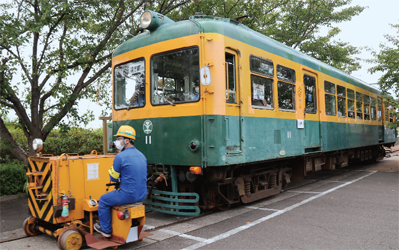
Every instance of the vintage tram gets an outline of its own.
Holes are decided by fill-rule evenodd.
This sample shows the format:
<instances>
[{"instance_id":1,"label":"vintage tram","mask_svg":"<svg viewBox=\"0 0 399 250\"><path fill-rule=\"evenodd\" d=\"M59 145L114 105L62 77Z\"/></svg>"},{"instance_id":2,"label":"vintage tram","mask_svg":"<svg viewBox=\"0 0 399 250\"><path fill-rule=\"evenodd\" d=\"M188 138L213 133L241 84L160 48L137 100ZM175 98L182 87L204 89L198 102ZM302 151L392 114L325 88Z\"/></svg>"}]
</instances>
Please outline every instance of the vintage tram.
<instances>
[{"instance_id":1,"label":"vintage tram","mask_svg":"<svg viewBox=\"0 0 399 250\"><path fill-rule=\"evenodd\" d=\"M137 130L136 147L147 157L149 165L148 173L155 176L163 174L167 181L160 183L152 189L149 199L145 201L146 209L178 215L198 215L201 208L227 208L232 204L240 202L246 203L279 193L285 184L304 177L308 171L330 170L347 165L349 160L374 160L384 156L383 146L392 146L396 138L396 131L387 128L386 124L393 116L380 97L380 92L361 81L343 72L248 28L236 20L201 15L193 16L187 20L176 22L158 13L146 10L140 18L144 32L123 42L113 53L112 61L113 83L113 129L115 133L121 125L130 125Z\"/></svg>"}]
</instances>

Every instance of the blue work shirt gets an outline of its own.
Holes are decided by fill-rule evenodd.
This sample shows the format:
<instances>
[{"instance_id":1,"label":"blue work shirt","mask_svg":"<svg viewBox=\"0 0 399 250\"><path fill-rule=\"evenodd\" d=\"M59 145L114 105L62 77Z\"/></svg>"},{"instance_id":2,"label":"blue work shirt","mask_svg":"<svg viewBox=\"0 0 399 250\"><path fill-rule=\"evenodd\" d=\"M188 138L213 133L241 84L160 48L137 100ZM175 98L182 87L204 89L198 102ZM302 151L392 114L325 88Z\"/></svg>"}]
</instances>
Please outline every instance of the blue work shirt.
<instances>
[{"instance_id":1,"label":"blue work shirt","mask_svg":"<svg viewBox=\"0 0 399 250\"><path fill-rule=\"evenodd\" d=\"M113 162L113 168L116 172L120 173L120 190L128 193L133 196L134 202L138 202L142 201L146 198L147 192L147 159L139 150L134 147L130 147L125 149L121 152L117 154ZM115 182L118 181L110 175L111 180Z\"/></svg>"}]
</instances>

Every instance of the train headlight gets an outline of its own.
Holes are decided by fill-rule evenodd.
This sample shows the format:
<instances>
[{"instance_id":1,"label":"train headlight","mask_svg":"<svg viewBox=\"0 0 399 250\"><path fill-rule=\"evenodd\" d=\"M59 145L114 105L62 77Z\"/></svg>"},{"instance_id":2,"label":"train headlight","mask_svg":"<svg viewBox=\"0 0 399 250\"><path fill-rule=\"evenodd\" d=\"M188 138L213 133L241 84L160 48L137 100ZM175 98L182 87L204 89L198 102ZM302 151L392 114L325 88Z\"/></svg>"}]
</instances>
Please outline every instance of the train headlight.
<instances>
[{"instance_id":1,"label":"train headlight","mask_svg":"<svg viewBox=\"0 0 399 250\"><path fill-rule=\"evenodd\" d=\"M33 148L36 153L42 152L41 151L43 147L43 141L39 138L37 138L33 140L32 145Z\"/></svg>"},{"instance_id":2,"label":"train headlight","mask_svg":"<svg viewBox=\"0 0 399 250\"><path fill-rule=\"evenodd\" d=\"M146 29L151 23L152 18L151 17L151 13L147 11L143 13L141 17L141 24L142 28Z\"/></svg>"},{"instance_id":3,"label":"train headlight","mask_svg":"<svg viewBox=\"0 0 399 250\"><path fill-rule=\"evenodd\" d=\"M145 29L152 31L156 29L162 25L170 23L174 23L174 21L167 17L163 15L153 11L149 10L145 10L143 14L141 15L140 22L142 28Z\"/></svg>"}]
</instances>

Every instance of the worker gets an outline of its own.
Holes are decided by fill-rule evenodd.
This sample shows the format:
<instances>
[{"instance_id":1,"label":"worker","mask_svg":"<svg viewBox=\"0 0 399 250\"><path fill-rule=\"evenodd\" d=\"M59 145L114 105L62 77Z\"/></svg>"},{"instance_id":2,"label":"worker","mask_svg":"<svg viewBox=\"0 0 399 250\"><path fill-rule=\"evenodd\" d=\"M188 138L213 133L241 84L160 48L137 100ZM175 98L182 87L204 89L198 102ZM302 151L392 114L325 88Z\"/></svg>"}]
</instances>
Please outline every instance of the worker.
<instances>
[{"instance_id":1,"label":"worker","mask_svg":"<svg viewBox=\"0 0 399 250\"><path fill-rule=\"evenodd\" d=\"M113 162L113 166L109 169L109 173L111 181L116 182L120 181L120 189L103 194L100 198L98 211L100 224L95 222L94 229L105 237L111 237L112 230L111 219L111 211L112 207L139 202L143 201L146 197L147 193L147 159L134 145L134 141L136 138L136 133L133 127L122 125L119 129L116 135L117 139L115 143L116 148L121 152L116 155Z\"/></svg>"}]
</instances>

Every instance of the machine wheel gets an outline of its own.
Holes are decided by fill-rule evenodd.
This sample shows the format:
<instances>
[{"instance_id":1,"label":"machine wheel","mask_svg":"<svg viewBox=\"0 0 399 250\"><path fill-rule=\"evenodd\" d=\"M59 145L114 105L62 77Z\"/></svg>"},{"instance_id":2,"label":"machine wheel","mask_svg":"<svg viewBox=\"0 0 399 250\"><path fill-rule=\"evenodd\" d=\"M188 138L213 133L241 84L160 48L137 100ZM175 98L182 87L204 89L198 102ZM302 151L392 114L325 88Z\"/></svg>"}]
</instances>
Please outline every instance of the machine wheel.
<instances>
[{"instance_id":1,"label":"machine wheel","mask_svg":"<svg viewBox=\"0 0 399 250\"><path fill-rule=\"evenodd\" d=\"M23 223L23 227L24 231L27 236L33 236L37 235L41 233L40 231L35 230L35 223L37 219L36 219L31 216L27 218L26 218L24 222Z\"/></svg>"},{"instance_id":2,"label":"machine wheel","mask_svg":"<svg viewBox=\"0 0 399 250\"><path fill-rule=\"evenodd\" d=\"M67 229L63 231L58 238L58 245L61 250L77 250L81 248L83 242L83 238L82 236L77 230L73 229Z\"/></svg>"}]
</instances>

